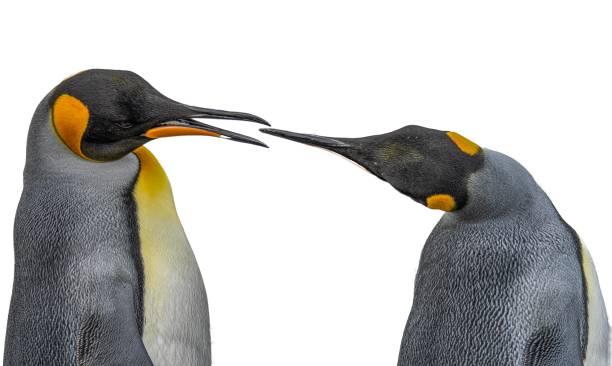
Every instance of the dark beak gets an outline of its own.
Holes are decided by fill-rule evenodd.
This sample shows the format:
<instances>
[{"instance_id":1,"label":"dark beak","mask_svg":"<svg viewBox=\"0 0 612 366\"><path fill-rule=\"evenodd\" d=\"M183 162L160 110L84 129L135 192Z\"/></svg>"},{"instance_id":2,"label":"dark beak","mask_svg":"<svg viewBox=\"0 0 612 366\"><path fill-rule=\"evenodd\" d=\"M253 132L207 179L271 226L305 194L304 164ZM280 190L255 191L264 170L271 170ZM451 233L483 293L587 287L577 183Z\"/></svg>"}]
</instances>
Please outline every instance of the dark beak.
<instances>
[{"instance_id":1,"label":"dark beak","mask_svg":"<svg viewBox=\"0 0 612 366\"><path fill-rule=\"evenodd\" d=\"M351 138L328 137L310 134L303 134L283 130L267 128L264 128L259 130L264 133L294 141L328 150L338 154L348 159L369 172L384 180L381 175L377 173L376 162L371 153L372 148L368 140L377 137Z\"/></svg>"},{"instance_id":2,"label":"dark beak","mask_svg":"<svg viewBox=\"0 0 612 366\"><path fill-rule=\"evenodd\" d=\"M262 118L259 117L252 114L240 112L233 112L221 110L212 109L190 106L186 107L191 110L194 114L189 117L194 118L217 119L234 120L238 120L249 121L266 125L271 126L268 122Z\"/></svg>"},{"instance_id":3,"label":"dark beak","mask_svg":"<svg viewBox=\"0 0 612 366\"><path fill-rule=\"evenodd\" d=\"M238 120L249 121L266 125L270 125L267 121L257 116L251 114L240 112L234 112L190 106L179 104L180 117L172 118L157 124L145 132L144 136L151 139L174 136L189 135L198 135L218 137L240 142L266 147L264 143L254 138L234 132L223 129L197 121L195 118L232 120Z\"/></svg>"},{"instance_id":4,"label":"dark beak","mask_svg":"<svg viewBox=\"0 0 612 366\"><path fill-rule=\"evenodd\" d=\"M308 134L302 134L283 130L268 128L264 128L259 130L264 133L279 137L309 145L323 148L337 152L339 150L351 147L349 143L340 140L339 138L332 138L323 136Z\"/></svg>"}]
</instances>

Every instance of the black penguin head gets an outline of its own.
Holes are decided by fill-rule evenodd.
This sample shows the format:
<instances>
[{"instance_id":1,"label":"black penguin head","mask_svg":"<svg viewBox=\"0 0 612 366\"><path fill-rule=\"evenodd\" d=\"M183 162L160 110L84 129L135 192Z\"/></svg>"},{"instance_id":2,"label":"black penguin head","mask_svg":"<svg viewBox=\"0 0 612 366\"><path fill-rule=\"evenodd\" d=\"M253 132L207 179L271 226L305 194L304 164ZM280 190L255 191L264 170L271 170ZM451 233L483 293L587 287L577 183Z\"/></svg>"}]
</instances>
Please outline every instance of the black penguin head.
<instances>
[{"instance_id":1,"label":"black penguin head","mask_svg":"<svg viewBox=\"0 0 612 366\"><path fill-rule=\"evenodd\" d=\"M373 174L392 185L397 190L430 208L451 211L461 209L468 200L467 182L469 175L479 169L483 163L483 154L480 147L457 133L435 130L413 125L410 125L386 134L357 138L332 138L314 135L302 134L273 129L261 129L262 132L330 150L344 156L360 165Z\"/></svg>"},{"instance_id":2,"label":"black penguin head","mask_svg":"<svg viewBox=\"0 0 612 366\"><path fill-rule=\"evenodd\" d=\"M85 159L99 161L117 160L150 140L161 137L184 135L203 135L221 137L242 142L266 146L258 140L196 121L194 118L227 119L252 121L269 125L266 121L256 116L245 113L216 110L190 106L172 100L164 96L137 74L127 71L97 69L84 71L65 80L53 90L49 99L53 125L60 139L76 154Z\"/></svg>"}]
</instances>

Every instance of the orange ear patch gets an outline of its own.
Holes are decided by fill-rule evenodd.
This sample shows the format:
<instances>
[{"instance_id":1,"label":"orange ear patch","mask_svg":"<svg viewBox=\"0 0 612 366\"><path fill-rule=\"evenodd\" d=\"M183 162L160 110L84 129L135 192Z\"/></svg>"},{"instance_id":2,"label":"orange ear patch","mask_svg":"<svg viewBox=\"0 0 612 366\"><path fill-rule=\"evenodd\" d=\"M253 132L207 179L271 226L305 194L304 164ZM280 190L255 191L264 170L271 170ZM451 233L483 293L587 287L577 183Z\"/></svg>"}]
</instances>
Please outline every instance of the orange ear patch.
<instances>
[{"instance_id":1,"label":"orange ear patch","mask_svg":"<svg viewBox=\"0 0 612 366\"><path fill-rule=\"evenodd\" d=\"M81 157L90 160L81 152L81 141L89 120L89 109L80 100L67 94L63 94L55 100L52 111L53 124L60 138L73 152Z\"/></svg>"},{"instance_id":2,"label":"orange ear patch","mask_svg":"<svg viewBox=\"0 0 612 366\"><path fill-rule=\"evenodd\" d=\"M460 150L467 154L471 156L475 155L482 150L481 149L480 146L459 134L455 132L447 132L447 136L455 143Z\"/></svg>"},{"instance_id":3,"label":"orange ear patch","mask_svg":"<svg viewBox=\"0 0 612 366\"><path fill-rule=\"evenodd\" d=\"M426 201L427 207L433 209L437 209L449 212L454 210L456 207L456 203L454 199L451 195L445 194L435 194L427 197Z\"/></svg>"}]
</instances>

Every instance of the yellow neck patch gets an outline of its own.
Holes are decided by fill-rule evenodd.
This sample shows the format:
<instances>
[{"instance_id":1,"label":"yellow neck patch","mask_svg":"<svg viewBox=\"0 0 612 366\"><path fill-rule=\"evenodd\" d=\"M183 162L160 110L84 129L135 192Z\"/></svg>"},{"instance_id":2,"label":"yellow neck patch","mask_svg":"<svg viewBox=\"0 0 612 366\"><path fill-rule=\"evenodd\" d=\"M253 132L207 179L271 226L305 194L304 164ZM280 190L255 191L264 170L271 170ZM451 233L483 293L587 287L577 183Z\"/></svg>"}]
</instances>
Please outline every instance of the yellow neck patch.
<instances>
[{"instance_id":1,"label":"yellow neck patch","mask_svg":"<svg viewBox=\"0 0 612 366\"><path fill-rule=\"evenodd\" d=\"M174 212L174 201L172 195L171 186L166 174L161 165L153 154L146 147L142 146L133 151L140 161L140 169L134 190L137 201L142 205L146 203L161 201L167 202L162 208L156 202L152 208L157 207L153 212L158 212L163 209L169 212Z\"/></svg>"},{"instance_id":2,"label":"yellow neck patch","mask_svg":"<svg viewBox=\"0 0 612 366\"><path fill-rule=\"evenodd\" d=\"M481 149L480 146L459 134L455 132L447 132L447 136L455 143L460 150L467 154L471 156L475 155L482 150Z\"/></svg>"},{"instance_id":3,"label":"yellow neck patch","mask_svg":"<svg viewBox=\"0 0 612 366\"><path fill-rule=\"evenodd\" d=\"M452 196L447 194L435 194L427 197L426 202L428 208L433 209L437 209L449 212L455 210L456 206L456 202Z\"/></svg>"},{"instance_id":4,"label":"yellow neck patch","mask_svg":"<svg viewBox=\"0 0 612 366\"><path fill-rule=\"evenodd\" d=\"M55 101L52 108L52 116L54 127L60 138L69 149L79 156L85 159L90 160L81 150L81 141L88 124L90 114L86 105L78 99L68 94L62 94Z\"/></svg>"},{"instance_id":5,"label":"yellow neck patch","mask_svg":"<svg viewBox=\"0 0 612 366\"><path fill-rule=\"evenodd\" d=\"M137 215L139 231L140 249L144 266L145 294L145 318L153 319L165 314L165 309L161 309L167 296L168 280L172 278L174 272L183 265L176 257L181 255L178 245L187 242L180 223L175 207L170 183L165 172L155 156L146 147L139 147L133 151L140 163L140 169L133 192L133 196L136 202ZM155 328L155 322L149 325L145 323L145 334L151 327Z\"/></svg>"}]
</instances>

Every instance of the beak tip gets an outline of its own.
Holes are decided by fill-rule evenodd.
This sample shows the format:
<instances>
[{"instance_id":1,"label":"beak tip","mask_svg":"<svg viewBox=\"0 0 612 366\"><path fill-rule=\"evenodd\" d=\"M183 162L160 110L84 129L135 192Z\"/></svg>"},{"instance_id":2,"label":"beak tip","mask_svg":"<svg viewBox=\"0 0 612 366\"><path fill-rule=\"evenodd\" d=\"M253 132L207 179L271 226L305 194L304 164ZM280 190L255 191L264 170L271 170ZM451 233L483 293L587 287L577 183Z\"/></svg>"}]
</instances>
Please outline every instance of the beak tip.
<instances>
[{"instance_id":1,"label":"beak tip","mask_svg":"<svg viewBox=\"0 0 612 366\"><path fill-rule=\"evenodd\" d=\"M259 120L259 124L260 123L267 126L271 126L271 124L262 118L260 118Z\"/></svg>"},{"instance_id":2,"label":"beak tip","mask_svg":"<svg viewBox=\"0 0 612 366\"><path fill-rule=\"evenodd\" d=\"M271 128L260 128L259 131L263 133L271 135L276 135L279 131L283 131Z\"/></svg>"},{"instance_id":3,"label":"beak tip","mask_svg":"<svg viewBox=\"0 0 612 366\"><path fill-rule=\"evenodd\" d=\"M271 125L269 122L262 118L256 115L248 113L241 113L243 116L243 120L249 121L261 124L268 126L272 126Z\"/></svg>"},{"instance_id":4,"label":"beak tip","mask_svg":"<svg viewBox=\"0 0 612 366\"><path fill-rule=\"evenodd\" d=\"M269 148L266 144L261 141L254 138L247 136L235 134L230 140L241 142L265 148Z\"/></svg>"}]
</instances>

